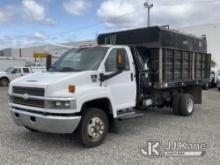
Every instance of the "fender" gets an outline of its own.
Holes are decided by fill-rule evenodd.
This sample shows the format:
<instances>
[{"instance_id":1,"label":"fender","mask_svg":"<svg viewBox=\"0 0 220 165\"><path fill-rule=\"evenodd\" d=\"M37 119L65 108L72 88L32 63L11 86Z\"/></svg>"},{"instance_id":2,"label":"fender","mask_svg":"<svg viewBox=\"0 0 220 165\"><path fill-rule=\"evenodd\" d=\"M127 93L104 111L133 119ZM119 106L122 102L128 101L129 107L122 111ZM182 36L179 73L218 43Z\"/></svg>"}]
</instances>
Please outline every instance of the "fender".
<instances>
[{"instance_id":1,"label":"fender","mask_svg":"<svg viewBox=\"0 0 220 165\"><path fill-rule=\"evenodd\" d=\"M83 90L79 90L81 91L78 93L76 93L77 103L77 112L81 112L82 108L82 106L86 103L94 100L103 99L108 99L111 105L112 109L113 116L114 118L117 117L116 108L111 95L109 91L108 93L108 88L98 86L94 87L87 87L83 86Z\"/></svg>"}]
</instances>

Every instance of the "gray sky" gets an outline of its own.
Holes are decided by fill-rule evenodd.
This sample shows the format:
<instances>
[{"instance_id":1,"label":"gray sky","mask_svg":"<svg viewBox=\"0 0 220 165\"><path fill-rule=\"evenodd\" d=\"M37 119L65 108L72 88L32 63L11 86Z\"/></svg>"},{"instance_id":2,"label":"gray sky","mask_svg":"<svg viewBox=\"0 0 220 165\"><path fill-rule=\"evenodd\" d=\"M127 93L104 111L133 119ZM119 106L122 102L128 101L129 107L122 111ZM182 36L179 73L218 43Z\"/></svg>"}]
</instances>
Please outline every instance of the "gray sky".
<instances>
[{"instance_id":1,"label":"gray sky","mask_svg":"<svg viewBox=\"0 0 220 165\"><path fill-rule=\"evenodd\" d=\"M157 25L164 25L169 24L173 27L182 27L195 25L202 24L206 24L220 22L220 0L161 0L152 0L148 2L155 4L151 11L151 16L152 24ZM146 25L146 21L147 17L146 9L143 8L143 4L147 0L108 0L103 2L97 12L97 16L104 22L106 26L111 27L119 27L124 28L142 26ZM119 16L124 14L127 15L118 19L114 19ZM125 14L129 12L131 14Z\"/></svg>"}]
</instances>

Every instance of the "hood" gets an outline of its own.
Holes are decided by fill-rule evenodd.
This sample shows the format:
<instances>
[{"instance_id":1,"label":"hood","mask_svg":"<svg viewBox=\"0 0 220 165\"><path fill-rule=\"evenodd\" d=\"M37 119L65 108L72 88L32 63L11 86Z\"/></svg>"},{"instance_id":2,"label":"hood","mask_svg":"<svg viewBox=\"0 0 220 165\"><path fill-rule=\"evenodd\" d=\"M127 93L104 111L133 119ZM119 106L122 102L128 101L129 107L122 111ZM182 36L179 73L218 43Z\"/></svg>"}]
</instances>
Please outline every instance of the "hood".
<instances>
[{"instance_id":1,"label":"hood","mask_svg":"<svg viewBox=\"0 0 220 165\"><path fill-rule=\"evenodd\" d=\"M45 72L39 73L40 72L32 74L31 74L23 77L16 81L16 83L23 83L38 84L47 85L49 84L58 82L63 80L67 78L71 78L76 76L80 73L62 72Z\"/></svg>"},{"instance_id":2,"label":"hood","mask_svg":"<svg viewBox=\"0 0 220 165\"><path fill-rule=\"evenodd\" d=\"M17 84L24 84L24 82L27 86L27 84L40 85L45 85L55 84L63 81L67 81L69 79L73 80L74 79L80 76L80 77L84 76L88 74L93 74L98 72L96 71L85 71L81 72L41 72L30 74L27 75L17 79L12 82L12 84L16 83Z\"/></svg>"},{"instance_id":3,"label":"hood","mask_svg":"<svg viewBox=\"0 0 220 165\"><path fill-rule=\"evenodd\" d=\"M15 80L10 83L10 89L13 85L14 86L35 87L44 88L47 90L47 96L52 94L55 95L59 95L61 90L62 91L67 90L69 85L83 86L86 85L98 84L98 71L83 71L81 72L42 72L30 74L26 76L19 78ZM91 77L93 75L97 75L96 78L97 78L95 84Z\"/></svg>"}]
</instances>

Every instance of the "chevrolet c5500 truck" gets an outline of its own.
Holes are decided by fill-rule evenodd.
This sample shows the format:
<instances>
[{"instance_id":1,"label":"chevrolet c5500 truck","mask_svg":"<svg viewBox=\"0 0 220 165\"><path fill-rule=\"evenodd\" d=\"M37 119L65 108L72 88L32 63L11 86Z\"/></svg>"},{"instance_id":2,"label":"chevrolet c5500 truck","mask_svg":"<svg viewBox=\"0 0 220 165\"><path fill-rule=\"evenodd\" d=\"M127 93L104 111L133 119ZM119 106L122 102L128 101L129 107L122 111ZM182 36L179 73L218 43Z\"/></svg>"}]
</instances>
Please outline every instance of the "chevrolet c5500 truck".
<instances>
[{"instance_id":1,"label":"chevrolet c5500 truck","mask_svg":"<svg viewBox=\"0 0 220 165\"><path fill-rule=\"evenodd\" d=\"M201 86L210 79L210 67L211 55L207 53L207 44L206 40L190 35L184 34L159 27L146 28L123 31L99 35L97 39L98 46L88 47L82 47L78 49L73 49L63 54L54 65L50 67L50 60L48 55L48 71L41 73L35 73L16 80L11 83L9 89L9 103L11 115L15 123L30 130L43 132L69 134L76 133L81 143L86 147L93 147L102 143L108 131L115 129L115 121L128 119L143 116L142 111L150 107L171 107L175 115L188 116L192 115L194 108L194 104L201 104L202 99Z\"/></svg>"}]
</instances>

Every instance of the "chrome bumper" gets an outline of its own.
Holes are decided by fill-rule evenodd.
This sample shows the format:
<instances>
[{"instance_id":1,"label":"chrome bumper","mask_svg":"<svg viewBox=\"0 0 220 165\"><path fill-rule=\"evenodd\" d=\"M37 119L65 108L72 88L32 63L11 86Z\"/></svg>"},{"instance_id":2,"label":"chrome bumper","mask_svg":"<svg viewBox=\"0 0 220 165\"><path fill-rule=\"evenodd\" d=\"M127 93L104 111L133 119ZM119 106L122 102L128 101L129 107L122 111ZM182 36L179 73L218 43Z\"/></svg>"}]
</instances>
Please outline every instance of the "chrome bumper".
<instances>
[{"instance_id":1,"label":"chrome bumper","mask_svg":"<svg viewBox=\"0 0 220 165\"><path fill-rule=\"evenodd\" d=\"M38 114L21 110L16 108L10 108L11 115L15 123L20 126L25 126L42 132L55 133L73 133L74 131L77 127L80 121L81 117L79 116L66 116L52 115L48 115Z\"/></svg>"}]
</instances>

